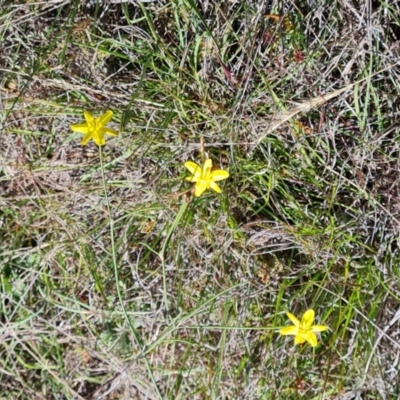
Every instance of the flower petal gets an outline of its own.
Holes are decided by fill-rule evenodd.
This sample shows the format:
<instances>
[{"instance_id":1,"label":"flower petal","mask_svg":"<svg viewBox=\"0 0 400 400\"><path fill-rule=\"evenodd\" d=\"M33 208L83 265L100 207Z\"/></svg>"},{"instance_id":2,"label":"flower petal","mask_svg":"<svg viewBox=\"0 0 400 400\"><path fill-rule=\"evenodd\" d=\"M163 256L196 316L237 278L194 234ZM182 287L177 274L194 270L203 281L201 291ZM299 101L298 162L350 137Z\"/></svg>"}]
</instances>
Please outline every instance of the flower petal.
<instances>
[{"instance_id":1,"label":"flower petal","mask_svg":"<svg viewBox=\"0 0 400 400\"><path fill-rule=\"evenodd\" d=\"M301 325L299 320L292 314L288 312L286 314L287 316L293 323L297 328L300 328L300 324Z\"/></svg>"},{"instance_id":2,"label":"flower petal","mask_svg":"<svg viewBox=\"0 0 400 400\"><path fill-rule=\"evenodd\" d=\"M184 166L189 170L191 174L198 178L200 176L201 176L202 171L200 166L191 161L188 161L184 163Z\"/></svg>"},{"instance_id":3,"label":"flower petal","mask_svg":"<svg viewBox=\"0 0 400 400\"><path fill-rule=\"evenodd\" d=\"M101 146L105 144L105 139L104 134L100 131L102 130L97 130L93 132L93 139L98 146Z\"/></svg>"},{"instance_id":4,"label":"flower petal","mask_svg":"<svg viewBox=\"0 0 400 400\"><path fill-rule=\"evenodd\" d=\"M111 128L106 127L102 127L101 130L101 131L103 134L107 134L111 136L118 136L118 132Z\"/></svg>"},{"instance_id":5,"label":"flower petal","mask_svg":"<svg viewBox=\"0 0 400 400\"><path fill-rule=\"evenodd\" d=\"M73 131L78 132L83 134L87 134L89 130L88 124L86 123L82 123L80 124L75 124L70 126L70 129Z\"/></svg>"},{"instance_id":6,"label":"flower petal","mask_svg":"<svg viewBox=\"0 0 400 400\"><path fill-rule=\"evenodd\" d=\"M221 193L221 189L220 188L215 182L211 181L209 182L210 188L212 188L215 192L220 193Z\"/></svg>"},{"instance_id":7,"label":"flower petal","mask_svg":"<svg viewBox=\"0 0 400 400\"><path fill-rule=\"evenodd\" d=\"M313 325L315 326L311 326L310 331L313 332L320 332L325 331L329 329L329 327L324 325Z\"/></svg>"},{"instance_id":8,"label":"flower petal","mask_svg":"<svg viewBox=\"0 0 400 400\"><path fill-rule=\"evenodd\" d=\"M314 320L315 314L314 310L312 309L308 309L304 314L301 321L301 327L306 330L309 330L311 327Z\"/></svg>"},{"instance_id":9,"label":"flower petal","mask_svg":"<svg viewBox=\"0 0 400 400\"><path fill-rule=\"evenodd\" d=\"M84 115L85 119L88 124L93 124L95 122L95 118L93 116L90 112L91 111L85 110L84 111Z\"/></svg>"},{"instance_id":10,"label":"flower petal","mask_svg":"<svg viewBox=\"0 0 400 400\"><path fill-rule=\"evenodd\" d=\"M81 145L83 146L87 144L88 142L92 137L92 133L87 133L83 138L81 141Z\"/></svg>"},{"instance_id":11,"label":"flower petal","mask_svg":"<svg viewBox=\"0 0 400 400\"><path fill-rule=\"evenodd\" d=\"M111 119L113 115L113 112L110 110L109 110L104 113L104 114L97 118L96 123L102 126L103 126L107 124Z\"/></svg>"},{"instance_id":12,"label":"flower petal","mask_svg":"<svg viewBox=\"0 0 400 400\"><path fill-rule=\"evenodd\" d=\"M205 178L209 178L212 166L212 161L210 158L206 160L203 166L203 175Z\"/></svg>"},{"instance_id":13,"label":"flower petal","mask_svg":"<svg viewBox=\"0 0 400 400\"><path fill-rule=\"evenodd\" d=\"M298 345L296 344L301 344L305 342L306 340L306 338L301 334L297 334L295 338L295 344Z\"/></svg>"},{"instance_id":14,"label":"flower petal","mask_svg":"<svg viewBox=\"0 0 400 400\"><path fill-rule=\"evenodd\" d=\"M298 333L298 328L295 326L288 326L286 327L282 327L279 331L280 334L283 335L297 335Z\"/></svg>"},{"instance_id":15,"label":"flower petal","mask_svg":"<svg viewBox=\"0 0 400 400\"><path fill-rule=\"evenodd\" d=\"M218 181L226 179L229 177L229 172L228 172L224 170L215 170L211 172L210 177L213 181Z\"/></svg>"},{"instance_id":16,"label":"flower petal","mask_svg":"<svg viewBox=\"0 0 400 400\"><path fill-rule=\"evenodd\" d=\"M200 181L196 183L195 190L195 195L196 197L200 197L207 188L207 184L204 180L200 180Z\"/></svg>"},{"instance_id":17,"label":"flower petal","mask_svg":"<svg viewBox=\"0 0 400 400\"><path fill-rule=\"evenodd\" d=\"M318 341L316 335L312 332L310 331L303 335L303 336L306 341L313 347L316 347L318 343Z\"/></svg>"}]
</instances>

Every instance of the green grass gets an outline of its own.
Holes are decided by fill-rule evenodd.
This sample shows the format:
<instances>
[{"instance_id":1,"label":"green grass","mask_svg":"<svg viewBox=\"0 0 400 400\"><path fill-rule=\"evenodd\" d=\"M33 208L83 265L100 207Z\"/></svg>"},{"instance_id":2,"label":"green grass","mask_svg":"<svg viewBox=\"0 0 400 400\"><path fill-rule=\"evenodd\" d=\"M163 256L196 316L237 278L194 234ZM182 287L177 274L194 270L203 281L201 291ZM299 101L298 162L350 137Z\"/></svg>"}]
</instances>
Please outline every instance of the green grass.
<instances>
[{"instance_id":1,"label":"green grass","mask_svg":"<svg viewBox=\"0 0 400 400\"><path fill-rule=\"evenodd\" d=\"M272 10L267 2L200 2L189 0L143 3L103 3L88 6L76 0L71 2L4 2L0 12L0 301L0 399L397 399L399 395L399 230L400 222L398 184L399 8L379 1L370 16L365 8L333 0L310 2L279 1ZM185 161L202 162L202 139L207 157L231 176L221 183L222 194L207 191L198 199L192 195ZM101 155L93 141L81 148L81 135L71 131L70 125L81 122L85 108L97 116L110 109L115 113L111 126L121 132L117 138L108 138ZM316 311L316 324L327 324L331 330L320 334L318 347L293 344L293 338L278 335L279 327L289 325L287 310L300 317L310 307ZM330 97L313 108L310 99ZM335 90L349 86L344 92L330 96Z\"/></svg>"}]
</instances>

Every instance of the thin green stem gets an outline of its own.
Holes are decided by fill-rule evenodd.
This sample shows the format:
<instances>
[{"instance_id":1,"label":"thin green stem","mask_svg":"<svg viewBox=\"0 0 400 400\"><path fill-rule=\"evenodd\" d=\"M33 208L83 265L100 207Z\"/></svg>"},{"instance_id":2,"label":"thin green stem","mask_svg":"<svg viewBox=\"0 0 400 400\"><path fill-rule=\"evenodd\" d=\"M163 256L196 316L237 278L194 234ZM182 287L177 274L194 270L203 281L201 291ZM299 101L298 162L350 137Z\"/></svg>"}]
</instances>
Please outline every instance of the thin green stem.
<instances>
[{"instance_id":1,"label":"thin green stem","mask_svg":"<svg viewBox=\"0 0 400 400\"><path fill-rule=\"evenodd\" d=\"M102 148L103 147L99 146L99 153L100 159L102 180L104 191L108 215L110 227L110 233L112 253L112 259L114 271L116 287L117 291L118 298L122 308L126 321L127 321L135 341L141 353L145 353L146 349L146 346L143 341L139 334L134 327L127 313L125 306L124 301L119 284L119 275L117 257L116 253L115 238L114 221L112 217L110 202L109 200L105 175L104 170L104 164L103 159ZM162 400L162 396L159 390L150 365L147 359L143 356L143 360L146 366L149 376L149 377L153 384L157 395Z\"/></svg>"}]
</instances>

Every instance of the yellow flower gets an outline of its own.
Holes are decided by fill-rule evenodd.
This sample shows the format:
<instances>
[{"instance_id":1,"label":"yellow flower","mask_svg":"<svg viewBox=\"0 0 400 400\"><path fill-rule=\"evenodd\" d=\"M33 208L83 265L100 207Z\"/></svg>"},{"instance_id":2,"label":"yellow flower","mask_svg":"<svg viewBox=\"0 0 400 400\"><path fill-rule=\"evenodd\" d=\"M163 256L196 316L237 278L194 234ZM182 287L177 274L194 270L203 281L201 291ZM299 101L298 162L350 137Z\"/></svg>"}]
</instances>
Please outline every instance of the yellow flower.
<instances>
[{"instance_id":1,"label":"yellow flower","mask_svg":"<svg viewBox=\"0 0 400 400\"><path fill-rule=\"evenodd\" d=\"M101 146L105 144L105 140L104 135L107 134L112 136L116 136L119 134L114 130L105 126L111 119L113 115L113 112L109 110L99 117L95 119L89 111L85 110L84 115L86 122L78 124L71 125L72 132L73 131L81 133L85 135L81 142L82 147L84 145L92 138L97 145Z\"/></svg>"},{"instance_id":2,"label":"yellow flower","mask_svg":"<svg viewBox=\"0 0 400 400\"><path fill-rule=\"evenodd\" d=\"M289 319L293 322L294 326L290 326L281 328L279 332L282 335L295 335L295 344L301 344L306 341L314 347L317 346L318 341L317 340L316 332L321 332L329 329L328 326L322 325L312 325L314 318L315 314L314 310L310 309L305 312L300 322L294 315L290 313L286 313Z\"/></svg>"},{"instance_id":3,"label":"yellow flower","mask_svg":"<svg viewBox=\"0 0 400 400\"><path fill-rule=\"evenodd\" d=\"M207 189L211 188L218 193L221 193L221 188L214 182L218 181L223 180L229 177L229 173L224 170L212 170L212 159L207 159L204 164L202 168L193 162L189 161L184 164L185 166L190 172L193 175L185 179L190 182L195 182L195 196L197 197L201 196L203 192Z\"/></svg>"}]
</instances>

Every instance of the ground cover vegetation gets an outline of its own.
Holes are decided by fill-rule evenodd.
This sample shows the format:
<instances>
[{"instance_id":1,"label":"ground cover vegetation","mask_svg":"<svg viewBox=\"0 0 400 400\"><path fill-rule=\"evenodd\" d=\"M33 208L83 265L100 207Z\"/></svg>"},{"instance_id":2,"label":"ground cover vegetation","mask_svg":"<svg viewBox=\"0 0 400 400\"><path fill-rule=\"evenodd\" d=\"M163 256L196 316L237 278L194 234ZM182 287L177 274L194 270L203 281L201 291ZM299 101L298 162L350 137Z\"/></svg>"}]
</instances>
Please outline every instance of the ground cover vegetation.
<instances>
[{"instance_id":1,"label":"ground cover vegetation","mask_svg":"<svg viewBox=\"0 0 400 400\"><path fill-rule=\"evenodd\" d=\"M399 389L400 343L399 236L400 230L399 155L400 8L397 2L384 1L310 0L154 1L90 0L0 1L0 399L398 399Z\"/></svg>"}]
</instances>

